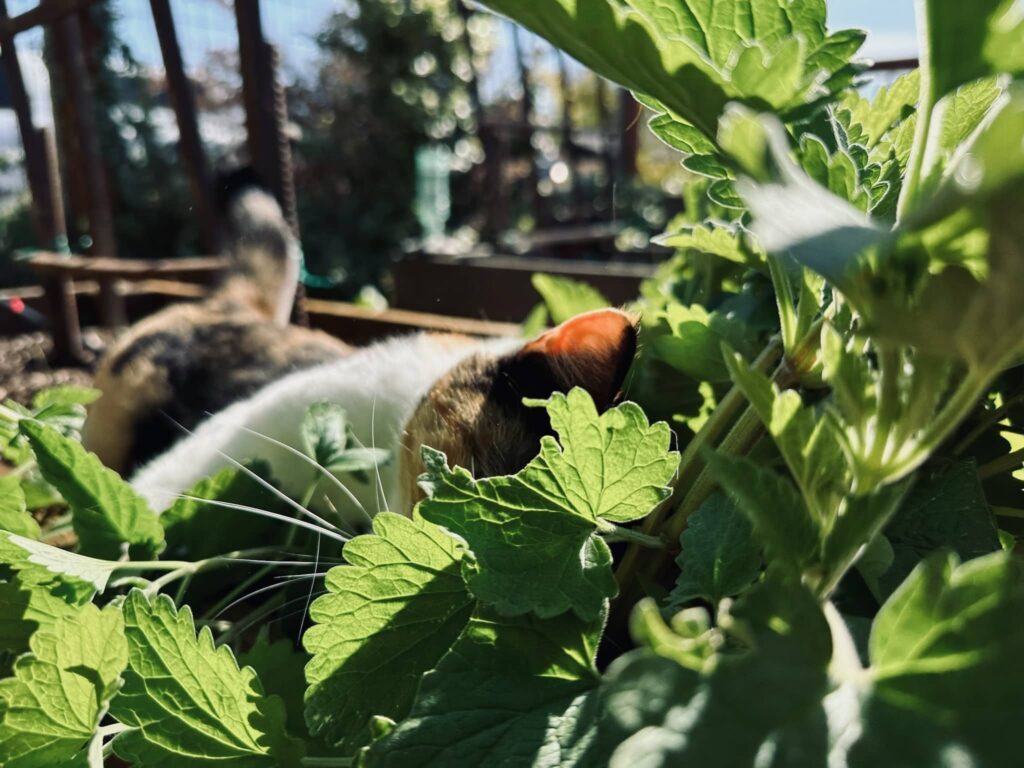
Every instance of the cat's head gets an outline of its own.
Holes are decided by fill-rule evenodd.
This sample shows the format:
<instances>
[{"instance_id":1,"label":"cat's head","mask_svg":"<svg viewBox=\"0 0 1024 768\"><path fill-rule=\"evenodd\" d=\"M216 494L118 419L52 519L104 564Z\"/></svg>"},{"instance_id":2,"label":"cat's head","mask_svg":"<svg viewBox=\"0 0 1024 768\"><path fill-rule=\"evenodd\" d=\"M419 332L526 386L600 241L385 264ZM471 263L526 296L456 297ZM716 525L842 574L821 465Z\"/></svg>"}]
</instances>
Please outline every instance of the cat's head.
<instances>
[{"instance_id":1,"label":"cat's head","mask_svg":"<svg viewBox=\"0 0 1024 768\"><path fill-rule=\"evenodd\" d=\"M600 411L612 406L619 397L637 346L636 319L621 311L610 309L582 314L524 343L522 347L502 355L479 352L467 357L436 382L418 406L406 427L401 454L401 482L404 501L413 502L422 496L415 482L423 470L419 446L426 445L445 452L451 465L467 467L477 478L515 473L538 453L540 438L551 431L545 409L524 407L523 398L545 399L555 392L566 392L578 386L588 390Z\"/></svg>"}]
</instances>

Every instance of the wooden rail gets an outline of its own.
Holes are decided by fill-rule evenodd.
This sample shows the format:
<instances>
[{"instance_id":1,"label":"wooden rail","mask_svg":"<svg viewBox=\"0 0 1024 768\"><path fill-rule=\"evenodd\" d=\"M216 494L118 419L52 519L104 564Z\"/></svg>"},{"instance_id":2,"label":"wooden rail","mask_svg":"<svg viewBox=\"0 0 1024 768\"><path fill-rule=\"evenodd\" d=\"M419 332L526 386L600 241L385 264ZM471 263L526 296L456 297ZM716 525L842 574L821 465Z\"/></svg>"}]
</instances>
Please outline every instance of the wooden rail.
<instances>
[{"instance_id":1,"label":"wooden rail","mask_svg":"<svg viewBox=\"0 0 1024 768\"><path fill-rule=\"evenodd\" d=\"M396 309L374 310L347 303L310 299L308 303L310 325L357 345L364 345L388 336L421 331L462 334L477 337L500 337L517 335L520 330L519 324L493 322ZM199 299L207 292L202 285L171 280L150 279L126 285L123 293L129 321L133 322L174 303ZM81 305L83 318L88 322L95 322L99 288L95 281L85 280L74 284L75 297ZM36 311L46 311L45 289L40 286L28 286L22 288L0 290L0 304L16 297ZM24 321L0 310L0 336L18 334L29 330Z\"/></svg>"},{"instance_id":2,"label":"wooden rail","mask_svg":"<svg viewBox=\"0 0 1024 768\"><path fill-rule=\"evenodd\" d=\"M134 260L103 257L89 257L41 252L33 255L28 261L32 269L41 276L57 275L75 280L121 280L136 281L171 278L191 282L207 282L226 268L227 258L202 256L177 259L153 260Z\"/></svg>"}]
</instances>

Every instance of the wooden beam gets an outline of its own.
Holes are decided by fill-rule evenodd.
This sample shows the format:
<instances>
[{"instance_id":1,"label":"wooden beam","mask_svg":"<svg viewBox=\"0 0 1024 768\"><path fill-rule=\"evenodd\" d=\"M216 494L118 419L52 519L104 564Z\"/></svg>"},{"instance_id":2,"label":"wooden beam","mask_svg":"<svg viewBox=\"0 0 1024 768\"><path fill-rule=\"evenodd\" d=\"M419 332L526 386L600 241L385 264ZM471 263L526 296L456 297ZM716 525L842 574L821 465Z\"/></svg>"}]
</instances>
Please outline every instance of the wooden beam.
<instances>
[{"instance_id":1,"label":"wooden beam","mask_svg":"<svg viewBox=\"0 0 1024 768\"><path fill-rule=\"evenodd\" d=\"M116 258L117 252L107 175L96 120L96 110L92 83L88 70L82 40L81 24L78 16L64 16L52 26L55 48L61 72L61 80L73 108L74 126L81 150L81 159L88 186L88 215L93 254ZM123 325L125 321L123 303L113 282L101 284L101 310L103 325L111 328Z\"/></svg>"},{"instance_id":2,"label":"wooden beam","mask_svg":"<svg viewBox=\"0 0 1024 768\"><path fill-rule=\"evenodd\" d=\"M41 276L59 275L76 280L84 279L141 281L149 279L170 278L189 281L209 282L228 267L228 259L221 257L197 257L155 260L136 260L78 256L41 252L32 255L28 261L30 267Z\"/></svg>"},{"instance_id":3,"label":"wooden beam","mask_svg":"<svg viewBox=\"0 0 1024 768\"><path fill-rule=\"evenodd\" d=\"M197 214L202 248L208 253L217 253L220 249L219 227L215 211L212 175L204 152L200 134L193 90L185 72L183 60L169 0L150 0L151 7L165 69L168 90L179 128L179 138L178 147L188 178Z\"/></svg>"},{"instance_id":4,"label":"wooden beam","mask_svg":"<svg viewBox=\"0 0 1024 768\"><path fill-rule=\"evenodd\" d=\"M18 15L0 20L0 33L12 36L39 26L47 26L87 8L99 0L41 0L38 6Z\"/></svg>"}]
</instances>

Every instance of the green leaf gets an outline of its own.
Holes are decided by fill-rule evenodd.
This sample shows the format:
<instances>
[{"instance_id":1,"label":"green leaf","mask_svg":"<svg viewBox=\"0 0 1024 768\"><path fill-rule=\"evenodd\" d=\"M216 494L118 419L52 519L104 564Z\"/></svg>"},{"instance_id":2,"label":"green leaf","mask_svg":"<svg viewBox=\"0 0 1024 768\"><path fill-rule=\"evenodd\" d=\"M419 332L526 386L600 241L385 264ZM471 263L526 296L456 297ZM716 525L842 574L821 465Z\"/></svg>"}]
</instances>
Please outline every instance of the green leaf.
<instances>
[{"instance_id":1,"label":"green leaf","mask_svg":"<svg viewBox=\"0 0 1024 768\"><path fill-rule=\"evenodd\" d=\"M665 681L649 702L639 705L643 691L634 690L624 704L638 704L641 717L630 717L621 704L616 707L617 717L646 727L632 733L614 752L609 763L614 767L637 765L666 766L704 765L711 766L825 766L827 744L814 733L794 732L801 719L816 711L821 716L821 700L829 690L828 665L833 655L829 629L817 599L802 585L771 579L750 590L735 606L727 620L732 643L741 645L737 652L719 655L703 676L665 673Z\"/></svg>"},{"instance_id":2,"label":"green leaf","mask_svg":"<svg viewBox=\"0 0 1024 768\"><path fill-rule=\"evenodd\" d=\"M407 715L423 674L434 668L467 624L475 602L467 590L461 571L463 548L455 539L427 521L384 512L373 519L374 534L357 537L344 546L344 556L350 565L331 569L326 579L327 593L311 604L310 615L315 624L304 635L304 646L313 656L307 668L306 720L311 732L350 752L370 739L368 724L372 716L384 716L398 720ZM379 672L386 668L388 684L382 686Z\"/></svg>"},{"instance_id":3,"label":"green leaf","mask_svg":"<svg viewBox=\"0 0 1024 768\"><path fill-rule=\"evenodd\" d=\"M657 243L666 247L697 251L719 257L748 267L763 270L766 265L764 252L743 229L736 226L712 223L699 224L655 238Z\"/></svg>"},{"instance_id":4,"label":"green leaf","mask_svg":"<svg viewBox=\"0 0 1024 768\"><path fill-rule=\"evenodd\" d=\"M46 583L58 577L71 592L87 600L95 593L104 591L111 576L123 563L101 560L80 555L10 533L0 532L0 562L19 572L33 583Z\"/></svg>"},{"instance_id":5,"label":"green leaf","mask_svg":"<svg viewBox=\"0 0 1024 768\"><path fill-rule=\"evenodd\" d=\"M20 658L15 665L14 677L0 682L0 753L7 768L48 768L70 761L91 740L120 684L120 676L128 659L121 613L113 606L101 611L90 604L76 611L59 617L32 636L30 643L31 653Z\"/></svg>"},{"instance_id":6,"label":"green leaf","mask_svg":"<svg viewBox=\"0 0 1024 768\"><path fill-rule=\"evenodd\" d=\"M29 638L40 628L50 630L58 618L75 613L76 609L70 604L41 585L27 584L16 575L9 581L0 583L0 657L13 658L29 650ZM9 676L10 668L4 663L0 663L0 677Z\"/></svg>"},{"instance_id":7,"label":"green leaf","mask_svg":"<svg viewBox=\"0 0 1024 768\"><path fill-rule=\"evenodd\" d=\"M303 445L305 453L323 467L328 467L341 457L347 446L347 418L344 408L339 405L328 402L320 402L310 406L305 414L301 428Z\"/></svg>"},{"instance_id":8,"label":"green leaf","mask_svg":"<svg viewBox=\"0 0 1024 768\"><path fill-rule=\"evenodd\" d=\"M745 395L773 438L791 470L811 513L817 521L823 521L829 518L845 494L848 474L840 439L835 423L804 404L799 394L791 390L782 392L764 375L755 370L738 355L728 353L725 358L732 378Z\"/></svg>"},{"instance_id":9,"label":"green leaf","mask_svg":"<svg viewBox=\"0 0 1024 768\"><path fill-rule=\"evenodd\" d=\"M875 620L870 639L871 670L859 738L850 749L849 765L859 768L880 764L911 765L937 765L950 753L972 765L1014 765L1019 757L1012 739L1007 738L1024 715L1024 702L1020 695L1024 679L1018 660L1024 652L1024 574L1019 560L1000 552L958 566L955 556L938 553L921 564L885 604Z\"/></svg>"},{"instance_id":10,"label":"green leaf","mask_svg":"<svg viewBox=\"0 0 1024 768\"><path fill-rule=\"evenodd\" d=\"M1005 89L992 77L963 86L946 97L941 103L937 128L934 132L929 147L924 176L921 182L919 194L924 199L936 192L950 176L963 166L960 155L964 152L964 146L983 122L996 102L1005 93Z\"/></svg>"},{"instance_id":11,"label":"green leaf","mask_svg":"<svg viewBox=\"0 0 1024 768\"><path fill-rule=\"evenodd\" d=\"M626 402L599 415L588 392L577 387L566 396L557 392L547 401L527 401L532 406L545 406L561 445L551 436L542 438L540 455L516 475L475 481L464 468L449 469L443 454L424 448L425 473L420 482L430 495L418 507L423 517L466 539L474 557L464 560L464 572L471 591L478 599L511 616L533 611L542 616L554 616L571 609L587 620L597 617L605 600L616 593L608 547L595 533L610 523L626 523L645 516L670 493L666 485L678 466L679 454L668 451L671 433L664 422L651 426L637 404Z\"/></svg>"},{"instance_id":12,"label":"green leaf","mask_svg":"<svg viewBox=\"0 0 1024 768\"><path fill-rule=\"evenodd\" d=\"M895 562L880 582L888 595L903 582L920 561L941 547L953 550L964 562L999 550L1000 544L994 518L987 502L973 460L955 463L929 477L921 478L913 488L886 529L886 533L893 547Z\"/></svg>"},{"instance_id":13,"label":"green leaf","mask_svg":"<svg viewBox=\"0 0 1024 768\"><path fill-rule=\"evenodd\" d=\"M750 522L725 495L715 494L690 518L680 540L682 551L676 561L682 572L670 596L671 604L677 607L698 598L716 606L723 598L738 595L758 577L761 564L760 549L754 539Z\"/></svg>"},{"instance_id":14,"label":"green leaf","mask_svg":"<svg viewBox=\"0 0 1024 768\"><path fill-rule=\"evenodd\" d=\"M548 274L536 273L531 278L532 285L541 296L553 324L558 325L580 314L610 306L610 302L597 290L586 283Z\"/></svg>"},{"instance_id":15,"label":"green leaf","mask_svg":"<svg viewBox=\"0 0 1024 768\"><path fill-rule=\"evenodd\" d=\"M786 478L749 460L729 457L719 454L707 454L708 466L720 484L736 501L738 507L752 522L755 534L768 550L769 560L784 564L798 572L814 561L817 555L820 534L819 528L793 484Z\"/></svg>"},{"instance_id":16,"label":"green leaf","mask_svg":"<svg viewBox=\"0 0 1024 768\"><path fill-rule=\"evenodd\" d=\"M57 405L64 406L70 406L74 405L87 406L98 400L102 393L99 389L66 385L43 390L35 394L32 400L32 409L39 410Z\"/></svg>"},{"instance_id":17,"label":"green leaf","mask_svg":"<svg viewBox=\"0 0 1024 768\"><path fill-rule=\"evenodd\" d=\"M688 307L674 302L664 311L657 314L654 319L655 324L666 326L669 332L655 336L651 344L651 350L655 356L677 370L699 381L724 382L729 381L729 372L722 351L723 343L749 351L755 349L756 335L741 322L725 315L714 312L710 313L697 303Z\"/></svg>"},{"instance_id":18,"label":"green leaf","mask_svg":"<svg viewBox=\"0 0 1024 768\"><path fill-rule=\"evenodd\" d=\"M301 743L291 740L285 733L285 712L280 698L265 695L257 675L249 668L240 669L229 647L215 647L210 629L203 627L197 636L189 608L178 610L167 596L159 596L152 602L138 589L125 599L123 610L128 649L128 667L124 674L124 687L111 706L113 717L132 728L116 737L113 749L118 756L134 764L189 768L202 765L299 766L303 752Z\"/></svg>"},{"instance_id":19,"label":"green leaf","mask_svg":"<svg viewBox=\"0 0 1024 768\"><path fill-rule=\"evenodd\" d=\"M41 535L41 530L33 517L27 512L26 499L18 478L9 476L0 478L0 529L31 539L39 539Z\"/></svg>"},{"instance_id":20,"label":"green leaf","mask_svg":"<svg viewBox=\"0 0 1024 768\"><path fill-rule=\"evenodd\" d=\"M848 92L841 103L840 109L849 110L849 124L856 127L856 137L850 137L871 151L880 147L884 153L889 147L887 140L894 131L916 114L920 90L920 70L914 70L896 79L891 85L880 87L873 100L866 99L856 91Z\"/></svg>"},{"instance_id":21,"label":"green leaf","mask_svg":"<svg viewBox=\"0 0 1024 768\"><path fill-rule=\"evenodd\" d=\"M425 675L408 718L371 746L364 760L367 768L386 766L419 767L503 765L512 768L531 766L557 768L574 764L572 752L585 749L582 743L594 736L584 715L588 697L599 682L593 661L604 618L585 623L570 612L549 620L531 616L505 618L482 606L436 670Z\"/></svg>"},{"instance_id":22,"label":"green leaf","mask_svg":"<svg viewBox=\"0 0 1024 768\"><path fill-rule=\"evenodd\" d=\"M112 471L104 467L96 456L88 453L76 442L62 435L52 427L30 421L22 421L19 427L31 444L44 478L59 490L73 509L73 523L82 552L97 557L114 560L122 556L122 544L130 544L129 551L143 559L155 557L162 547L165 537L156 516L141 497Z\"/></svg>"},{"instance_id":23,"label":"green leaf","mask_svg":"<svg viewBox=\"0 0 1024 768\"><path fill-rule=\"evenodd\" d=\"M273 641L269 640L268 626L264 625L251 649L238 655L239 667L251 667L262 682L267 695L279 697L284 704L288 734L307 739L307 748L312 747L304 717L304 701L306 686L304 670L310 659L309 655L296 647L292 639L285 637Z\"/></svg>"},{"instance_id":24,"label":"green leaf","mask_svg":"<svg viewBox=\"0 0 1024 768\"><path fill-rule=\"evenodd\" d=\"M194 499L231 503L286 515L294 514L294 510L268 489L246 473L233 466L222 470L212 477L199 482L186 495L193 498L180 498L157 519L164 529L167 545L166 557L199 560L235 551L263 546L275 541L282 542L285 536L282 523L245 512L221 507ZM249 470L273 485L269 463L254 460L246 466Z\"/></svg>"},{"instance_id":25,"label":"green leaf","mask_svg":"<svg viewBox=\"0 0 1024 768\"><path fill-rule=\"evenodd\" d=\"M1021 54L1020 36L1024 31L1024 24L1014 0L976 0L968 5L954 0L928 0L924 3L925 13L924 22L927 38L927 55L925 60L929 69L930 86L938 98L971 81L999 73L1018 74L1024 71L1024 58Z\"/></svg>"}]
</instances>

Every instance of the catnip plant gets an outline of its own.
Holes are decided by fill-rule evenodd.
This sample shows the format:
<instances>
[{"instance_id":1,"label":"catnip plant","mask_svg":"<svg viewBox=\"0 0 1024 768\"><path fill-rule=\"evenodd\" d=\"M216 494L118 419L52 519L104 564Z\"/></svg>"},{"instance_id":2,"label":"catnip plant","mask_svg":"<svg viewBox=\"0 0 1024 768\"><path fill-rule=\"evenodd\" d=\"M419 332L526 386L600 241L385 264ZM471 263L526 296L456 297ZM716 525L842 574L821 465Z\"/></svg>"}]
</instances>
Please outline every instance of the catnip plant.
<instances>
[{"instance_id":1,"label":"catnip plant","mask_svg":"<svg viewBox=\"0 0 1024 768\"><path fill-rule=\"evenodd\" d=\"M677 253L642 290L641 351L628 380L628 400L601 414L582 389L528 404L546 412L554 432L516 475L480 479L425 446L424 499L410 515L380 512L368 534L355 536L332 510L310 511L321 482L370 482L383 455L352 445L341 407L311 409L303 430L312 479L303 499L284 498L258 460L209 478L160 515L77 443L88 390L54 390L26 409L9 402L0 409L0 442L14 473L0 479L0 766L102 766L112 755L135 766L833 766L1018 765L1014 730L1024 713L1024 577L1018 542L1024 531L1024 383L1019 365L1024 348L1024 7L1016 0L919 0L921 67L867 96L858 30L828 31L823 0L482 0L634 94L653 113L649 126L693 175L685 212L661 239ZM529 322L542 325L606 303L593 289L539 276L535 283L544 300Z\"/></svg>"}]
</instances>

